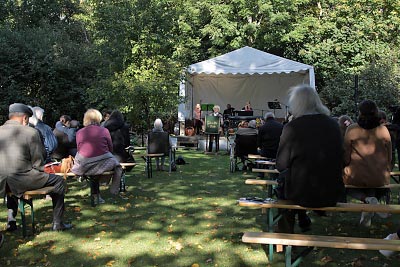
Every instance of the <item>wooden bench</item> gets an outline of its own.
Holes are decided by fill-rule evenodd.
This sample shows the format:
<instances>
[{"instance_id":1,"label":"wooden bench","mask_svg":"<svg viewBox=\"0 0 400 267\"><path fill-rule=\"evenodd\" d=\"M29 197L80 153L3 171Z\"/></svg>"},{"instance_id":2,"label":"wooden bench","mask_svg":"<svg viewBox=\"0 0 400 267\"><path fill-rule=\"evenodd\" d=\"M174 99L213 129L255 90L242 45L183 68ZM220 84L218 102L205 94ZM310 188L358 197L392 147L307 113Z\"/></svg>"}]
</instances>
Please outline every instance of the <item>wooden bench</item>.
<instances>
[{"instance_id":1,"label":"wooden bench","mask_svg":"<svg viewBox=\"0 0 400 267\"><path fill-rule=\"evenodd\" d=\"M268 230L271 234L273 231L273 227L280 219L282 215L280 214L274 216L273 209L286 209L309 210L313 210L331 212L378 212L387 213L400 214L400 205L385 205L375 204L353 203L337 203L336 206L328 207L313 208L309 207L304 207L287 200L271 200L267 202L257 202L245 200L239 200L238 202L239 206L254 208L259 208L266 211L267 218L268 224ZM273 258L273 244L269 244L269 258L272 262Z\"/></svg>"},{"instance_id":2,"label":"wooden bench","mask_svg":"<svg viewBox=\"0 0 400 267\"><path fill-rule=\"evenodd\" d=\"M303 257L311 251L313 247L320 247L365 250L385 250L400 251L400 240L389 240L370 238L351 237L333 236L308 235L300 234L269 233L264 232L245 232L242 238L242 242L270 245L285 245L285 266L289 267L298 266ZM292 246L308 247L300 254L301 256L295 258L292 262Z\"/></svg>"},{"instance_id":3,"label":"wooden bench","mask_svg":"<svg viewBox=\"0 0 400 267\"><path fill-rule=\"evenodd\" d=\"M33 198L40 196L44 196L54 191L54 186L49 186L47 187L41 188L33 190L26 191L19 199L19 203L18 206L20 211L21 217L21 221L23 233L23 237L26 237L27 233L27 229L25 211L25 206L27 205L30 207L31 215L32 235L33 234L35 233L35 220L33 202Z\"/></svg>"},{"instance_id":4,"label":"wooden bench","mask_svg":"<svg viewBox=\"0 0 400 267\"><path fill-rule=\"evenodd\" d=\"M272 187L278 185L278 182L275 180L254 179L253 179L247 179L244 184L255 185L261 185L268 193L268 197L272 197ZM374 187L377 189L395 189L400 188L400 184L395 183L397 184L390 184L379 187ZM367 187L361 187L350 185L345 185L345 189L350 189L355 188L353 189L362 188L369 188ZM389 204L390 196L390 192L388 192L388 195L386 200ZM398 204L400 204L400 191L399 194ZM267 172L270 173L276 173L274 172ZM271 170L269 171L273 171L275 170Z\"/></svg>"},{"instance_id":5,"label":"wooden bench","mask_svg":"<svg viewBox=\"0 0 400 267\"><path fill-rule=\"evenodd\" d=\"M129 167L135 167L137 163L120 163L121 166L123 171L122 172L120 184L120 192L126 192L126 187L125 189L126 183L126 168ZM92 188L92 184L94 181L92 176L83 175L84 178L89 181L91 190L91 206L94 207L96 206L93 195ZM54 173L57 175L68 177L74 177L79 176L74 173L70 172L68 173ZM112 171L107 171L100 175L103 176L112 175L115 173ZM99 201L99 194L98 197L97 201Z\"/></svg>"}]
</instances>

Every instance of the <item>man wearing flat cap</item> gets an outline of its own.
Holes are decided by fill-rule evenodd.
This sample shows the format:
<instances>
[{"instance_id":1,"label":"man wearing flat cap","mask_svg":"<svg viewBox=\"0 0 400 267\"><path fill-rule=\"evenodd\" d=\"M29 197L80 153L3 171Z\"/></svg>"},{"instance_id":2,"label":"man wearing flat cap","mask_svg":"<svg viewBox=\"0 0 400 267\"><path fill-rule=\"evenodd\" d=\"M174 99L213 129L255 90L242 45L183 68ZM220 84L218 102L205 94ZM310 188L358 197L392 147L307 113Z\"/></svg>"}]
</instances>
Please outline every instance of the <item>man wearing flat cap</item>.
<instances>
[{"instance_id":1,"label":"man wearing flat cap","mask_svg":"<svg viewBox=\"0 0 400 267\"><path fill-rule=\"evenodd\" d=\"M16 197L21 197L25 191L37 189L48 186L55 186L54 190L51 194L53 205L53 230L57 231L69 229L73 225L63 223L65 185L63 177L52 174L48 174L43 171L44 167L44 161L45 149L37 130L28 126L29 118L33 114L31 109L26 105L19 103L15 103L9 106L9 119L0 128L0 197L5 195L6 185ZM7 197L8 219L7 231L17 230L15 218L18 206L17 201L14 197Z\"/></svg>"}]
</instances>

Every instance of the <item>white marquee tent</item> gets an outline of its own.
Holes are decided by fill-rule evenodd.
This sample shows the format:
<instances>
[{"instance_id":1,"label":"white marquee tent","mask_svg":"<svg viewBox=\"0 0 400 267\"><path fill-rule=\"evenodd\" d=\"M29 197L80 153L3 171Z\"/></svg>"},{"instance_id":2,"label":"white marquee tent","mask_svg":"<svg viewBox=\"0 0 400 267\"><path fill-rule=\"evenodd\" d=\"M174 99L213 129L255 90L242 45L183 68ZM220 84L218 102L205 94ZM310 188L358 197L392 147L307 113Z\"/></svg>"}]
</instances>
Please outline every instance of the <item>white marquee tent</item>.
<instances>
[{"instance_id":1,"label":"white marquee tent","mask_svg":"<svg viewBox=\"0 0 400 267\"><path fill-rule=\"evenodd\" d=\"M182 82L180 88L180 95L186 97L187 101L179 106L178 121L183 121L186 119L192 119L194 106L198 103L206 104L215 104L220 105L222 111L226 108L226 104L230 103L236 110L240 110L244 106L246 101L250 101L254 111L254 115L262 116L265 112L274 110L268 109L267 102L280 101L282 109L274 111L277 118L282 118L285 116L289 88L296 85L306 83L315 88L315 83L314 70L312 66L297 62L277 56L246 46L223 55L204 61L190 65L185 71L186 80Z\"/></svg>"}]
</instances>

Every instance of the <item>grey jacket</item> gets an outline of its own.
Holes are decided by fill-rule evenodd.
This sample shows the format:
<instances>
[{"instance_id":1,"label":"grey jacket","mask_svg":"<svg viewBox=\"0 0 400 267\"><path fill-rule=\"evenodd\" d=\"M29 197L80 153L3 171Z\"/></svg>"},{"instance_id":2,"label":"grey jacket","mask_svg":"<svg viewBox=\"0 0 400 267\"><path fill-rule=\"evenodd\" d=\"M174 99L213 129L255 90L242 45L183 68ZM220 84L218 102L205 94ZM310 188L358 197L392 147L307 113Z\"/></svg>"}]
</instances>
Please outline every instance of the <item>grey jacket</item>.
<instances>
[{"instance_id":1,"label":"grey jacket","mask_svg":"<svg viewBox=\"0 0 400 267\"><path fill-rule=\"evenodd\" d=\"M43 157L45 149L37 130L31 127L22 125L15 121L8 120L4 125L0 126L0 196L4 196L6 182L7 182L13 194L20 196L26 191L41 188L47 182L49 175L43 171L44 163L44 159Z\"/></svg>"}]
</instances>

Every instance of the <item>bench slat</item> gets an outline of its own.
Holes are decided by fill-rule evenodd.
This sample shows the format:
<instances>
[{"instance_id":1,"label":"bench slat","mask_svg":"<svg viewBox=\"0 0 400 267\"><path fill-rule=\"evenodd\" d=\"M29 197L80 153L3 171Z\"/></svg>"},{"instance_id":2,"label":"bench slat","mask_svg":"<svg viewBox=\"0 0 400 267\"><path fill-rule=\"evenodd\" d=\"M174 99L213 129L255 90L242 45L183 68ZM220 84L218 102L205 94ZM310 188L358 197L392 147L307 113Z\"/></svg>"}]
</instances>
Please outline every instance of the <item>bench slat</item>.
<instances>
[{"instance_id":1,"label":"bench slat","mask_svg":"<svg viewBox=\"0 0 400 267\"><path fill-rule=\"evenodd\" d=\"M47 186L49 187L39 188L40 189L26 191L24 194L24 196L27 195L25 196L38 195L44 195L49 193L53 191L54 190L54 186Z\"/></svg>"},{"instance_id":2,"label":"bench slat","mask_svg":"<svg viewBox=\"0 0 400 267\"><path fill-rule=\"evenodd\" d=\"M248 179L244 182L247 184L254 185L278 185L277 181L275 180L268 180L252 179ZM373 188L387 189L396 188L400 188L400 184L389 184L379 187L375 187ZM359 187L351 185L345 185L346 188L369 188L367 187Z\"/></svg>"},{"instance_id":3,"label":"bench slat","mask_svg":"<svg viewBox=\"0 0 400 267\"><path fill-rule=\"evenodd\" d=\"M54 173L55 175L64 176L64 175L68 177L73 177L78 176L77 174L70 172L66 173ZM115 173L112 171L108 171L106 172L105 172L99 175L95 175L97 176L108 175L112 175ZM90 176L89 174L88 176Z\"/></svg>"},{"instance_id":4,"label":"bench slat","mask_svg":"<svg viewBox=\"0 0 400 267\"><path fill-rule=\"evenodd\" d=\"M238 201L239 206L247 207L260 208L277 208L288 209L311 210L318 210L338 212L338 211L349 212L374 212L393 213L400 214L400 205L385 205L375 204L353 203L337 203L337 205L333 207L327 207L315 208L305 207L298 205L294 204L290 201L286 200L279 200L272 202L264 203L260 203L242 200Z\"/></svg>"},{"instance_id":5,"label":"bench slat","mask_svg":"<svg viewBox=\"0 0 400 267\"><path fill-rule=\"evenodd\" d=\"M400 240L389 240L369 238L351 237L329 236L310 235L277 233L255 232L245 232L241 240L246 243L269 244L275 244L299 246L308 246L351 249L370 250L387 250L400 251Z\"/></svg>"}]
</instances>

